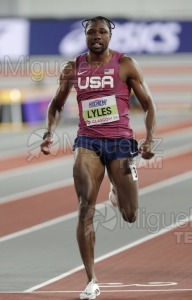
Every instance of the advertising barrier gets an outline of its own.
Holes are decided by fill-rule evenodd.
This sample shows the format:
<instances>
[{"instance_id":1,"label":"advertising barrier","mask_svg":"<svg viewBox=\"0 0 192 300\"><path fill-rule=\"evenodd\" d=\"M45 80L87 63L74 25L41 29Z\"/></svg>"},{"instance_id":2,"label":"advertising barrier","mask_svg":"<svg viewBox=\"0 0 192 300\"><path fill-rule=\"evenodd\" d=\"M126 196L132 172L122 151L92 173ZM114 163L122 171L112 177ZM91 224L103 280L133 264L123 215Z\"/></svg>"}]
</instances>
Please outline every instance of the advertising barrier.
<instances>
[{"instance_id":1,"label":"advertising barrier","mask_svg":"<svg viewBox=\"0 0 192 300\"><path fill-rule=\"evenodd\" d=\"M5 18L0 20L0 75L1 79L0 86L0 123L10 122L29 123L31 124L41 122L45 120L47 106L56 88L56 82L63 64L69 59L86 51L85 36L82 20L78 19L58 20L60 19L23 19ZM152 74L152 69L145 66L145 73L148 77L151 89L159 105L182 105L186 107L191 107L191 84L190 75L192 72L190 61L179 65L177 56L172 55L178 53L186 55L192 53L192 41L191 37L192 27L192 21L145 21L129 20L117 18L113 20L116 26L112 33L112 38L110 43L110 47L115 50L126 53L128 55L156 55L161 57L164 56L161 66L159 65L153 66L155 74L155 80ZM77 114L77 110L75 96L73 95L70 104L70 109L66 104L67 118L74 119ZM178 63L168 65L171 56L176 58ZM51 62L50 55L55 57ZM20 94L24 95L21 100ZM179 77L174 76L179 73ZM29 97L25 95L30 93ZM37 90L34 95L34 90Z\"/></svg>"},{"instance_id":2,"label":"advertising barrier","mask_svg":"<svg viewBox=\"0 0 192 300\"><path fill-rule=\"evenodd\" d=\"M76 19L62 20L44 19L46 20L4 19L0 19L0 61L6 55L13 59L17 59L22 55L61 55L66 58L70 58L86 50L84 30L81 24L81 20ZM160 54L187 53L192 52L192 39L190 38L192 30L192 21L137 21L121 19L113 19L116 25L112 37L110 47L116 50L129 54Z\"/></svg>"}]
</instances>

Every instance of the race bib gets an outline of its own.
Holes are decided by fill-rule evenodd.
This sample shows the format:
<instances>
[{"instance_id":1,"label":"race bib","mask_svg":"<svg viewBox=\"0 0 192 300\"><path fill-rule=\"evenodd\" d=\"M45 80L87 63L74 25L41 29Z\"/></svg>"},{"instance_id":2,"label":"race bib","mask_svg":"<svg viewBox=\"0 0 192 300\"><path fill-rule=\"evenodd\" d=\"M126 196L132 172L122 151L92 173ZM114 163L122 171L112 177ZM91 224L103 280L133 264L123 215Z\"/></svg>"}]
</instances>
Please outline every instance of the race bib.
<instances>
[{"instance_id":1,"label":"race bib","mask_svg":"<svg viewBox=\"0 0 192 300\"><path fill-rule=\"evenodd\" d=\"M88 126L89 126L106 123L118 121L119 119L119 115L117 107L116 99L115 95L111 95L113 96L108 96L95 99L93 99L82 101L83 118Z\"/></svg>"}]
</instances>

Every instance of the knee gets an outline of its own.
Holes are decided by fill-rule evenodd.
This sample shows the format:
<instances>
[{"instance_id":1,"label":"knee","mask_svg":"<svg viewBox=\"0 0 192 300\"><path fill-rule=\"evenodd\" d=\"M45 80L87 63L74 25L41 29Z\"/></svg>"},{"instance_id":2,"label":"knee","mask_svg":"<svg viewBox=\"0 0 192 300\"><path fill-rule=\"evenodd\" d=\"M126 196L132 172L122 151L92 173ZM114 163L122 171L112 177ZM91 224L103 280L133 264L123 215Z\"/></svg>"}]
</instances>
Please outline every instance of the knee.
<instances>
[{"instance_id":1,"label":"knee","mask_svg":"<svg viewBox=\"0 0 192 300\"><path fill-rule=\"evenodd\" d=\"M137 209L132 209L131 211L127 211L126 213L126 211L122 211L121 214L124 220L125 221L130 223L134 223L136 221L137 217Z\"/></svg>"}]
</instances>

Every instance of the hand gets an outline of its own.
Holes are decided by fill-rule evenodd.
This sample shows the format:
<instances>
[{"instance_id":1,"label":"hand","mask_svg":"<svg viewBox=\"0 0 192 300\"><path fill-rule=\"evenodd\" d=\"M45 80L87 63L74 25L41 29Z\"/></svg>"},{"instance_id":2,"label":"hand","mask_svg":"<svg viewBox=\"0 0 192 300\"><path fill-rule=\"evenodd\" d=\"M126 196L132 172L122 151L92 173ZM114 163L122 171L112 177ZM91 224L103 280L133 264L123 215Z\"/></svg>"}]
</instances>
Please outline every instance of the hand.
<instances>
[{"instance_id":1,"label":"hand","mask_svg":"<svg viewBox=\"0 0 192 300\"><path fill-rule=\"evenodd\" d=\"M53 144L52 133L50 132L45 132L44 136L43 137L44 141L43 142L40 146L42 152L46 155L50 154L51 146Z\"/></svg>"},{"instance_id":2,"label":"hand","mask_svg":"<svg viewBox=\"0 0 192 300\"><path fill-rule=\"evenodd\" d=\"M147 160L151 159L155 155L152 151L153 141L150 141L152 142L146 140L146 141L143 142L139 148L139 152L141 153L141 157L144 159L148 159Z\"/></svg>"}]
</instances>

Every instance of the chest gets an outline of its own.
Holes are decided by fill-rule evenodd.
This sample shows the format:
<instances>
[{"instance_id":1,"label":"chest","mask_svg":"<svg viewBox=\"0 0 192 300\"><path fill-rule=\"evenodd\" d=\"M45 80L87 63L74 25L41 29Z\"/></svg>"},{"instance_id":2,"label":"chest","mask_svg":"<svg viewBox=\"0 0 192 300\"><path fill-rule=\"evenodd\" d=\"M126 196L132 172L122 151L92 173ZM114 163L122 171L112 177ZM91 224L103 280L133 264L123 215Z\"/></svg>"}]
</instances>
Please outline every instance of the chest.
<instances>
[{"instance_id":1,"label":"chest","mask_svg":"<svg viewBox=\"0 0 192 300\"><path fill-rule=\"evenodd\" d=\"M97 89L114 88L115 84L115 77L110 75L90 75L92 76L86 75L88 76L78 76L77 79L77 85L78 89L88 89L86 88Z\"/></svg>"}]
</instances>

